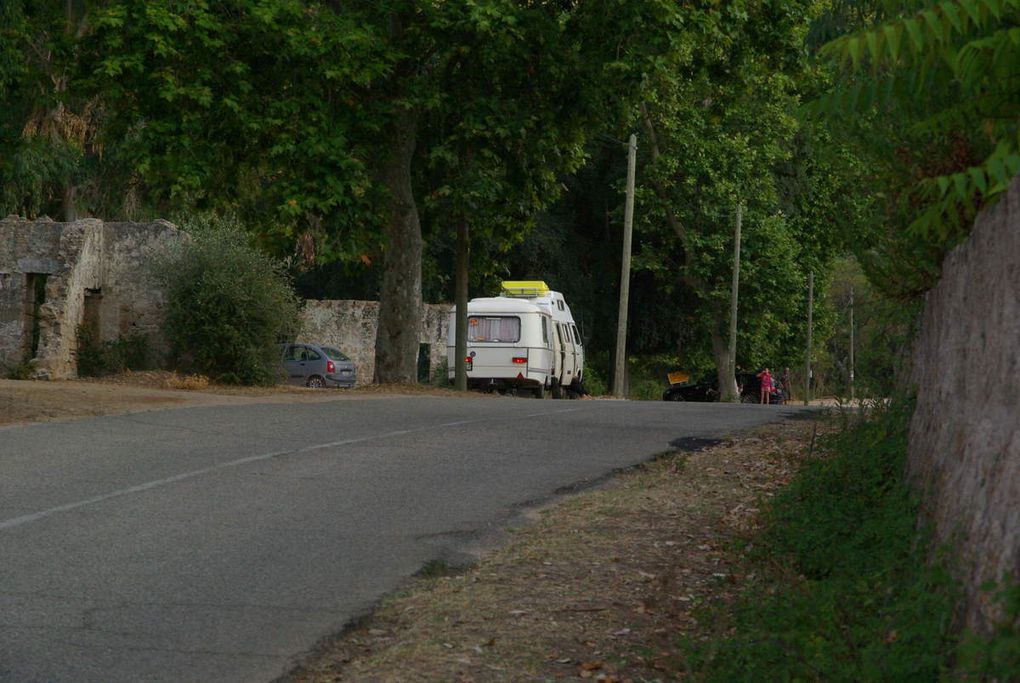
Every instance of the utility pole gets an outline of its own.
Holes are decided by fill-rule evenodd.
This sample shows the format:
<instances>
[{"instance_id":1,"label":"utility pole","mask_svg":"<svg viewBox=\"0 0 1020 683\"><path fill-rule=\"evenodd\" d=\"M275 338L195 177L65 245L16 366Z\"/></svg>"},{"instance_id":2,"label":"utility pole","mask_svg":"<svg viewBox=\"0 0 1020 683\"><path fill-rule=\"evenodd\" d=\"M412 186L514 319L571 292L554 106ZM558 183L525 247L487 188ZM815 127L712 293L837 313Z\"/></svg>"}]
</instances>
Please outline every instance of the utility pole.
<instances>
[{"instance_id":1,"label":"utility pole","mask_svg":"<svg viewBox=\"0 0 1020 683\"><path fill-rule=\"evenodd\" d=\"M729 339L729 364L727 378L726 394L732 393L732 383L735 383L735 364L737 329L738 296L739 284L740 256L742 212L742 202L736 206L736 213L732 281ZM736 400L738 396L732 395L729 400Z\"/></svg>"},{"instance_id":2,"label":"utility pole","mask_svg":"<svg viewBox=\"0 0 1020 683\"><path fill-rule=\"evenodd\" d=\"M850 328L849 372L849 389L851 404L855 398L855 370L854 351L855 342L854 319L854 292L852 284L850 290L850 314L849 318Z\"/></svg>"},{"instance_id":3,"label":"utility pole","mask_svg":"<svg viewBox=\"0 0 1020 683\"><path fill-rule=\"evenodd\" d=\"M455 289L455 307L456 311L455 330L455 345L454 388L458 391L466 391L467 387L466 361L467 345L467 319L469 256L470 252L469 231L466 214L462 211L459 217L457 228Z\"/></svg>"},{"instance_id":4,"label":"utility pole","mask_svg":"<svg viewBox=\"0 0 1020 683\"><path fill-rule=\"evenodd\" d=\"M808 297L807 330L806 364L805 387L805 392L804 405L808 405L811 399L811 364L813 313L813 272L810 272L808 282Z\"/></svg>"},{"instance_id":5,"label":"utility pole","mask_svg":"<svg viewBox=\"0 0 1020 683\"><path fill-rule=\"evenodd\" d=\"M628 162L624 225L624 232L617 334L616 349L616 358L613 382L613 395L618 398L625 398L626 346L627 321L629 298L629 282L630 274L635 177L636 171L636 135L631 133L628 145Z\"/></svg>"}]
</instances>

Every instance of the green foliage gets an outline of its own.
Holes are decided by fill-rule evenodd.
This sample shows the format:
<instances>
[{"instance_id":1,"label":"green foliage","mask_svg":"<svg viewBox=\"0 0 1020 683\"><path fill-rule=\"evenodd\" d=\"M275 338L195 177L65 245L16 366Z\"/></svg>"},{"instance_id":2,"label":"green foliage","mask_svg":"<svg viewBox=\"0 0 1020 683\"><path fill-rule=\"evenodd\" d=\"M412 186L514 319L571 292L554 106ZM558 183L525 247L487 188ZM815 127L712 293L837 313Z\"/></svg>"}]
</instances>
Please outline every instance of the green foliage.
<instances>
[{"instance_id":1,"label":"green foliage","mask_svg":"<svg viewBox=\"0 0 1020 683\"><path fill-rule=\"evenodd\" d=\"M859 264L852 257L836 261L829 290L829 306L836 315L833 331L824 349L830 366L828 385L832 392L846 397L849 393L850 298L853 294L855 370L855 392L857 397L871 396L876 397L893 395L909 348L921 302L917 300L904 302L889 298L867 279Z\"/></svg>"},{"instance_id":2,"label":"green foliage","mask_svg":"<svg viewBox=\"0 0 1020 683\"><path fill-rule=\"evenodd\" d=\"M31 378L33 369L32 365L26 361L25 361L8 366L3 369L3 375L5 379L18 380L27 380Z\"/></svg>"},{"instance_id":3,"label":"green foliage","mask_svg":"<svg viewBox=\"0 0 1020 683\"><path fill-rule=\"evenodd\" d=\"M1007 577L1001 583L985 587L1002 609L1001 617L990 636L982 638L969 633L963 638L958 651L958 668L969 680L992 681L1007 681L1014 680L1020 670L1020 582Z\"/></svg>"},{"instance_id":4,"label":"green foliage","mask_svg":"<svg viewBox=\"0 0 1020 683\"><path fill-rule=\"evenodd\" d=\"M0 214L13 212L33 217L44 214L56 217L73 213L75 195L84 175L87 158L94 154L97 112L94 102L71 86L79 55L77 37L85 17L80 3L32 2L25 0L7 0L0 4L0 114Z\"/></svg>"},{"instance_id":5,"label":"green foliage","mask_svg":"<svg viewBox=\"0 0 1020 683\"><path fill-rule=\"evenodd\" d=\"M854 229L862 213L849 189L859 170L848 152L833 144L826 126L798 121L799 91L812 86L814 78L800 46L817 6L798 2L778 6L769 2L716 8L705 4L690 11L704 22L695 24L702 33L673 68L651 74L642 113L643 147L649 154L642 160L634 267L654 283L653 324L672 326L685 369L710 358L711 366L724 362L727 343L735 215L738 204L743 205L737 366L748 368L788 364L806 336L807 276L812 270L820 283L834 253L845 245L844 233ZM828 321L823 313L816 321L816 338L824 338Z\"/></svg>"},{"instance_id":6,"label":"green foliage","mask_svg":"<svg viewBox=\"0 0 1020 683\"><path fill-rule=\"evenodd\" d=\"M326 1L301 3L290 0L244 0L234 3L192 2L158 6L135 0L109 0L93 9L80 74L81 87L101 98L108 112L104 122L107 156L129 172L117 180L150 211L201 209L230 210L254 226L263 244L281 251L297 250L306 261L354 260L375 239L371 234L378 221L373 212L369 161L374 154L366 140L378 135L378 122L367 102L378 96L368 92L373 80L391 68L392 56L372 25Z\"/></svg>"},{"instance_id":7,"label":"green foliage","mask_svg":"<svg viewBox=\"0 0 1020 683\"><path fill-rule=\"evenodd\" d=\"M448 362L447 358L443 358L435 367L432 372L430 385L443 388L449 387L451 383L449 379Z\"/></svg>"},{"instance_id":8,"label":"green foliage","mask_svg":"<svg viewBox=\"0 0 1020 683\"><path fill-rule=\"evenodd\" d=\"M668 385L667 373L678 368L679 360L674 356L667 354L628 356L628 398L635 400L661 400L663 392Z\"/></svg>"},{"instance_id":9,"label":"green foliage","mask_svg":"<svg viewBox=\"0 0 1020 683\"><path fill-rule=\"evenodd\" d=\"M99 377L131 370L142 370L149 366L149 347L145 338L137 335L122 336L114 340L100 340L94 330L88 326L82 325L77 328L77 372L80 377Z\"/></svg>"},{"instance_id":10,"label":"green foliage","mask_svg":"<svg viewBox=\"0 0 1020 683\"><path fill-rule=\"evenodd\" d=\"M263 255L250 245L248 236L233 220L204 216L184 220L180 223L190 236L170 246L157 259L154 273L166 292L165 335L171 346L171 358L185 370L193 370L225 383L269 385L278 379L280 353L276 343L295 337L299 323L299 303L280 264Z\"/></svg>"},{"instance_id":11,"label":"green foliage","mask_svg":"<svg viewBox=\"0 0 1020 683\"><path fill-rule=\"evenodd\" d=\"M824 46L820 55L841 72L840 80L821 105L831 113L879 112L881 116L904 114L916 145L917 139L965 139L969 153L945 159L949 163L932 164L930 158L919 164L921 170L904 179L912 184L910 229L916 234L950 243L966 233L977 211L998 199L1013 177L1020 172L1020 85L1016 78L1016 64L1020 63L1020 2L1016 0L945 0L906 5L904 12L857 33L840 37Z\"/></svg>"},{"instance_id":12,"label":"green foliage","mask_svg":"<svg viewBox=\"0 0 1020 683\"><path fill-rule=\"evenodd\" d=\"M591 396L603 396L609 394L609 385L603 374L603 370L599 366L595 365L586 358L586 366L584 370L583 381L583 387Z\"/></svg>"},{"instance_id":13,"label":"green foliage","mask_svg":"<svg viewBox=\"0 0 1020 683\"><path fill-rule=\"evenodd\" d=\"M693 645L696 665L707 680L816 680L839 681L882 680L937 680L947 670L952 652L951 620L955 588L942 564L929 564L927 535L917 531L917 504L910 496L903 479L910 406L904 400L877 410L871 419L835 437L829 445L833 454L805 464L795 480L776 497L766 516L766 529L757 541L754 559L766 568L766 584L751 587L736 607L731 631L706 644Z\"/></svg>"}]
</instances>

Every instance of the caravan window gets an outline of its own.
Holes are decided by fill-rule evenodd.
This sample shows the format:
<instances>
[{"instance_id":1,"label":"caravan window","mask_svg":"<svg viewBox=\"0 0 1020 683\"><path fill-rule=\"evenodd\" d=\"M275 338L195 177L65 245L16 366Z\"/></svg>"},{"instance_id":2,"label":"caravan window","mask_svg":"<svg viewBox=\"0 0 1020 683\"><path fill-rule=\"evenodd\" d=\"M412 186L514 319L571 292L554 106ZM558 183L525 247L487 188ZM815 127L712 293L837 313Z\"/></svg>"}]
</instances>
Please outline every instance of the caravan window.
<instances>
[{"instance_id":1,"label":"caravan window","mask_svg":"<svg viewBox=\"0 0 1020 683\"><path fill-rule=\"evenodd\" d=\"M520 340L521 332L521 318L514 316L484 317L470 316L468 320L468 342L516 342Z\"/></svg>"},{"instance_id":2,"label":"caravan window","mask_svg":"<svg viewBox=\"0 0 1020 683\"><path fill-rule=\"evenodd\" d=\"M581 346L582 344L580 336L578 331L576 325L571 325L571 327L576 345Z\"/></svg>"},{"instance_id":3,"label":"caravan window","mask_svg":"<svg viewBox=\"0 0 1020 683\"><path fill-rule=\"evenodd\" d=\"M548 320L544 317L541 318L542 328L542 336L543 342L547 347L549 343Z\"/></svg>"}]
</instances>

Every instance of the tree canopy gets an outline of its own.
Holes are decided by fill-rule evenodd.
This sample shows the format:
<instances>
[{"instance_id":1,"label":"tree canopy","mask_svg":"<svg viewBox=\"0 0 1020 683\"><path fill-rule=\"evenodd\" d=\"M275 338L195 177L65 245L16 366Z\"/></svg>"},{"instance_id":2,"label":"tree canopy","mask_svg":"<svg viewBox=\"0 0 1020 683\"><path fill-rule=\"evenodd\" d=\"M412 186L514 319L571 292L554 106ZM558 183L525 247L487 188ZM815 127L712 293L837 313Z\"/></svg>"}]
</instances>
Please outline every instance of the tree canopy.
<instances>
[{"instance_id":1,"label":"tree canopy","mask_svg":"<svg viewBox=\"0 0 1020 683\"><path fill-rule=\"evenodd\" d=\"M543 276L573 297L603 352L612 342L601 333L615 324L616 273L623 177L620 141L636 131L640 149L631 338L636 351L674 353L683 364L752 367L793 362L806 335L805 280L812 271L824 290L833 258L849 249L894 294L910 297L931 284L942 252L1017 170L1017 0L950 0L902 5L881 0L692 2L611 0L598 3L492 0L423 3L410 0L234 0L157 4L133 0L9 1L0 6L0 210L35 216L136 218L207 213L235 216L268 252L285 258L306 288L379 297L378 380L414 381L421 297L450 298L458 234L473 253L471 276L461 273L461 286L488 289L503 275ZM734 215L740 204L744 215L738 358L729 360L725 342ZM834 314L823 306L817 318L824 333Z\"/></svg>"}]
</instances>

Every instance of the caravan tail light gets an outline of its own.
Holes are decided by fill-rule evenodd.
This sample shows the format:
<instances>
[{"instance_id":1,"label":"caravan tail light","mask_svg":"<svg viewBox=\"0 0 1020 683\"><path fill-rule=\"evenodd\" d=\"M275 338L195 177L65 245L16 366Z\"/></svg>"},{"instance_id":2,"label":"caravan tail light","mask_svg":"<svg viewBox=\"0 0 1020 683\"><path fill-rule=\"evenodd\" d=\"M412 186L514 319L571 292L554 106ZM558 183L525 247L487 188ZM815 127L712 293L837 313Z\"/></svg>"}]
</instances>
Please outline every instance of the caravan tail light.
<instances>
[{"instance_id":1,"label":"caravan tail light","mask_svg":"<svg viewBox=\"0 0 1020 683\"><path fill-rule=\"evenodd\" d=\"M334 362L331 360L327 360L327 364L326 369L328 374L335 374L336 370Z\"/></svg>"},{"instance_id":2,"label":"caravan tail light","mask_svg":"<svg viewBox=\"0 0 1020 683\"><path fill-rule=\"evenodd\" d=\"M526 358L528 357L514 357L512 360L514 364L526 364L528 359Z\"/></svg>"}]
</instances>

